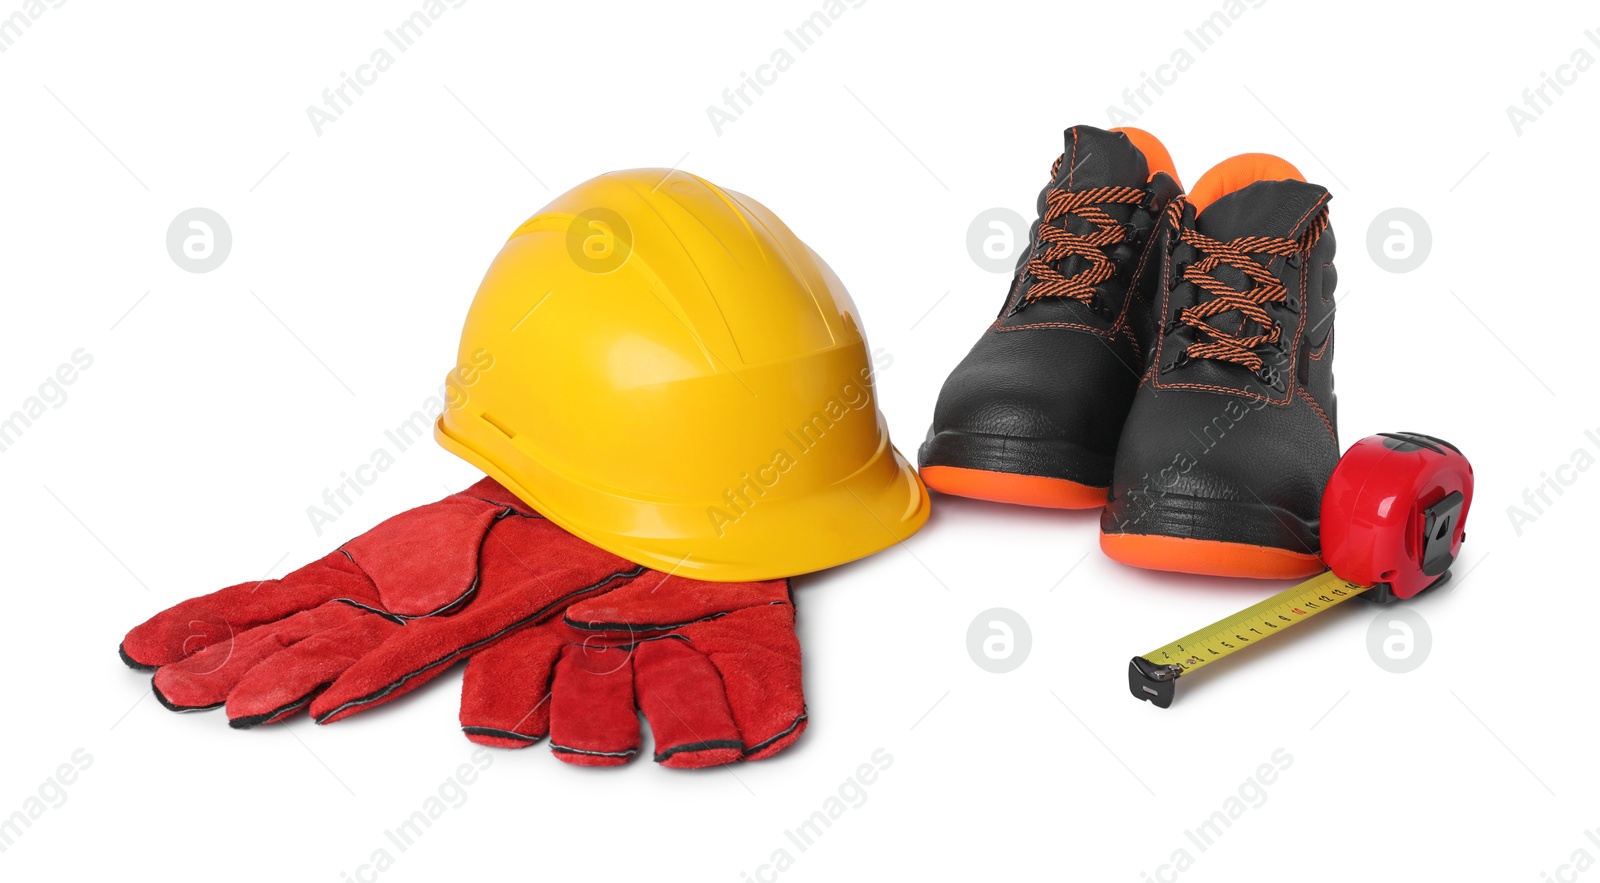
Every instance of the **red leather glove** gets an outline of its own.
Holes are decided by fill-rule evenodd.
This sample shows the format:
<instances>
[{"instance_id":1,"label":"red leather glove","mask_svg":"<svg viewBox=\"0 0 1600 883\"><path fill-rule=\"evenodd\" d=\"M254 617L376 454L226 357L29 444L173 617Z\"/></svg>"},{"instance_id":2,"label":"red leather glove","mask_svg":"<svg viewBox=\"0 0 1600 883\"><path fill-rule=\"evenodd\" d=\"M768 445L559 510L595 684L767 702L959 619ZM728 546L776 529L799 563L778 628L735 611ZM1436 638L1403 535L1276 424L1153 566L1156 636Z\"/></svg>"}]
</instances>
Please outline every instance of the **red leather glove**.
<instances>
[{"instance_id":1,"label":"red leather glove","mask_svg":"<svg viewBox=\"0 0 1600 883\"><path fill-rule=\"evenodd\" d=\"M787 579L754 583L709 583L652 572L617 590L574 603L560 619L520 631L470 659L463 682L461 724L469 739L487 745L524 748L548 734L556 757L573 764L599 766L622 764L638 751L640 732L636 708L643 711L655 740L654 760L670 767L690 768L769 757L796 740L807 724L794 615Z\"/></svg>"},{"instance_id":2,"label":"red leather glove","mask_svg":"<svg viewBox=\"0 0 1600 883\"><path fill-rule=\"evenodd\" d=\"M153 689L168 709L187 711L226 706L230 724L238 729L283 719L306 707L322 724L402 696L454 664L525 628L573 630L559 617L569 606L637 582L640 612L696 610L712 619L733 615L749 591L782 591L789 631L776 634L766 654L751 655L748 664L717 649L722 676L732 683L768 675L785 678L773 692L797 725L779 745L753 745L749 757L766 757L798 735L803 718L798 656L784 580L755 584L714 584L666 577L587 544L544 519L492 480L484 479L465 491L391 518L322 559L277 580L245 583L181 603L130 631L119 650L127 665L154 670ZM744 694L718 683L693 686L670 664L672 676L643 681L660 685L642 700L653 725L666 711L649 712L656 696L667 698L671 714L709 729L735 701L744 709ZM688 747L677 752L686 761L668 765L699 766L741 759L746 752ZM645 637L666 637L673 623L685 625L676 640L688 640L704 622L659 622ZM593 630L608 644L599 652L623 657L627 652L605 629ZM611 702L595 701L595 713L615 711ZM529 685L525 671L505 688ZM630 610L617 621L645 621ZM716 729L719 745L733 738ZM725 646L708 634L707 646ZM514 668L503 655L502 669Z\"/></svg>"}]
</instances>

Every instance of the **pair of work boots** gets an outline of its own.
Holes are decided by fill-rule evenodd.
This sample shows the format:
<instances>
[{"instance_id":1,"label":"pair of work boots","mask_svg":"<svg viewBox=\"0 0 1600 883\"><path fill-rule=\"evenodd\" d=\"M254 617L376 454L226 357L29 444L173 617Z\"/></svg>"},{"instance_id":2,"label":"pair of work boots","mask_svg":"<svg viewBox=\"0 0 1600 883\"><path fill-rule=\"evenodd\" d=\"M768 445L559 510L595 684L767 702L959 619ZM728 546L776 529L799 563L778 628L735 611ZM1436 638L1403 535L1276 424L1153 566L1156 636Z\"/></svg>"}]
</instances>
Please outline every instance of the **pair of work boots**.
<instances>
[{"instance_id":1,"label":"pair of work boots","mask_svg":"<svg viewBox=\"0 0 1600 883\"><path fill-rule=\"evenodd\" d=\"M944 493L1026 505L1075 509L1102 507L1101 548L1115 560L1146 568L1228 576L1294 578L1320 571L1318 528L1322 490L1339 456L1332 371L1335 243L1327 218L1328 193L1278 157L1249 153L1221 162L1184 194L1166 149L1146 131L1081 126L1065 131L1066 146L1038 200L1038 217L1000 315L945 382L918 462L926 485Z\"/></svg>"}]
</instances>

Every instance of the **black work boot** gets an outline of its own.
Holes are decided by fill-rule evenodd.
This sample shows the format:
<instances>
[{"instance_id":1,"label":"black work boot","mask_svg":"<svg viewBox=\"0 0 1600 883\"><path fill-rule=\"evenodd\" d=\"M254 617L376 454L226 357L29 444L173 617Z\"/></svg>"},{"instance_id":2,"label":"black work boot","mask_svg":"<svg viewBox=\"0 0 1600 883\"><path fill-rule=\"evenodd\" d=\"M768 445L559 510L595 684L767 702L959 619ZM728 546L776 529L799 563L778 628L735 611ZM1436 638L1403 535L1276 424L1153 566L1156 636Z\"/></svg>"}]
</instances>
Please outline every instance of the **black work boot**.
<instances>
[{"instance_id":1,"label":"black work boot","mask_svg":"<svg viewBox=\"0 0 1600 883\"><path fill-rule=\"evenodd\" d=\"M1082 125L1065 131L1066 146L1037 202L1039 213L1001 313L944 383L926 441L919 450L920 473L928 487L949 494L1054 508L1094 508L1105 504L1120 433L1140 378L1152 328L1150 306L1156 266L1147 266L1145 247L1168 201L1182 191L1165 150L1153 136L1133 128L1111 132Z\"/></svg>"},{"instance_id":2,"label":"black work boot","mask_svg":"<svg viewBox=\"0 0 1600 883\"><path fill-rule=\"evenodd\" d=\"M1110 557L1135 566L1194 573L1267 578L1297 578L1320 571L1319 518L1322 491L1339 457L1332 367L1336 243L1328 222L1328 191L1306 181L1287 161L1262 154L1246 154L1224 162L1202 177L1190 195L1172 202L1153 249L1163 251L1155 318L1161 325L1150 362L1121 437L1110 504L1102 514L1101 546Z\"/></svg>"}]
</instances>

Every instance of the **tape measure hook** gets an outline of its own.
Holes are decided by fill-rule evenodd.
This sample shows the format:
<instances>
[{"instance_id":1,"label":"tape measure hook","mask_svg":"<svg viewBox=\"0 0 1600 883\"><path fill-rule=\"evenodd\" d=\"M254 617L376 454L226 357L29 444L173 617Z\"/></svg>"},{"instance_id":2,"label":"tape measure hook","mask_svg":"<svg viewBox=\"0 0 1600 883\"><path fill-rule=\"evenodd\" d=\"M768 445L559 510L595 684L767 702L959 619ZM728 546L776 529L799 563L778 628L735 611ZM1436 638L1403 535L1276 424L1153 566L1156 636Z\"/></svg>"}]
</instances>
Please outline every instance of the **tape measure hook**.
<instances>
[{"instance_id":1,"label":"tape measure hook","mask_svg":"<svg viewBox=\"0 0 1600 883\"><path fill-rule=\"evenodd\" d=\"M1174 664L1163 665L1152 662L1142 657L1134 657L1129 664L1129 683L1131 692L1138 698L1151 702L1158 707L1165 708L1170 707L1174 697L1176 680L1183 671L1182 667Z\"/></svg>"}]
</instances>

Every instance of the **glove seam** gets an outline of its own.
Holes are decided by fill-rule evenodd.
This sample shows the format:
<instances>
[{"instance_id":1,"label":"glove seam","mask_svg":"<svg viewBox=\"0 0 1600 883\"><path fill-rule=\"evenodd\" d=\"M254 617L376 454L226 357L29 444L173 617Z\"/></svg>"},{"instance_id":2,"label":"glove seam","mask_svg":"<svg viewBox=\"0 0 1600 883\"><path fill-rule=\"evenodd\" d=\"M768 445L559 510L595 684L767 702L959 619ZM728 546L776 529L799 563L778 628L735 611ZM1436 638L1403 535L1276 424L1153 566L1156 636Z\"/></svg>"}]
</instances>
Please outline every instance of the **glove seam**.
<instances>
[{"instance_id":1,"label":"glove seam","mask_svg":"<svg viewBox=\"0 0 1600 883\"><path fill-rule=\"evenodd\" d=\"M332 599L376 614L404 626L411 620L444 615L464 605L475 596L481 584L482 569L480 564L474 567L473 576L470 582L460 595L431 611L420 614L404 614L378 609L345 597ZM477 548L474 560L481 562L483 548L489 535L497 524L512 514L518 514L514 508L504 507L500 513L487 525L478 539ZM372 585L381 600L382 590L377 581L354 557L347 549L341 546L338 550Z\"/></svg>"},{"instance_id":2,"label":"glove seam","mask_svg":"<svg viewBox=\"0 0 1600 883\"><path fill-rule=\"evenodd\" d=\"M648 569L641 565L631 570L615 572L592 584L554 600L525 617L520 618L485 637L462 646L406 674L376 691L347 701L315 718L318 723L325 723L335 716L350 710L371 704L375 701L384 698L404 684L421 674L443 665L447 665L523 627L538 621L552 611L580 596L603 588L617 580L636 578Z\"/></svg>"},{"instance_id":3,"label":"glove seam","mask_svg":"<svg viewBox=\"0 0 1600 883\"><path fill-rule=\"evenodd\" d=\"M659 763L679 753L726 748L738 748L743 754L746 750L742 740L734 739L713 739L675 745L654 753L653 759Z\"/></svg>"},{"instance_id":4,"label":"glove seam","mask_svg":"<svg viewBox=\"0 0 1600 883\"><path fill-rule=\"evenodd\" d=\"M605 757L627 757L638 754L638 747L616 751L604 751L584 749L561 745L552 742L550 747L553 752Z\"/></svg>"},{"instance_id":5,"label":"glove seam","mask_svg":"<svg viewBox=\"0 0 1600 883\"><path fill-rule=\"evenodd\" d=\"M526 734L514 730L476 725L463 725L461 730L468 735L481 735L520 740L532 744L544 739L547 733L537 734Z\"/></svg>"},{"instance_id":6,"label":"glove seam","mask_svg":"<svg viewBox=\"0 0 1600 883\"><path fill-rule=\"evenodd\" d=\"M792 606L786 601L769 601L762 605L754 605L729 611L721 611L697 618L674 623L662 624L647 623L643 624L600 622L577 622L564 613L563 622L568 626L581 631L604 632L622 631L631 633L640 632L668 631L721 618L759 606Z\"/></svg>"},{"instance_id":7,"label":"glove seam","mask_svg":"<svg viewBox=\"0 0 1600 883\"><path fill-rule=\"evenodd\" d=\"M794 732L800 725L808 720L808 711L803 712L785 729L761 742L744 749L745 755L753 754L765 749L786 736Z\"/></svg>"}]
</instances>

